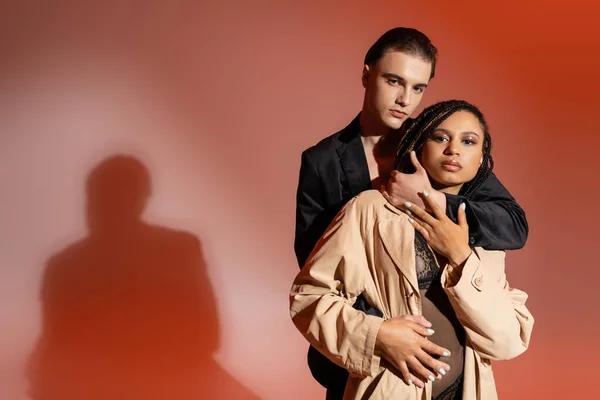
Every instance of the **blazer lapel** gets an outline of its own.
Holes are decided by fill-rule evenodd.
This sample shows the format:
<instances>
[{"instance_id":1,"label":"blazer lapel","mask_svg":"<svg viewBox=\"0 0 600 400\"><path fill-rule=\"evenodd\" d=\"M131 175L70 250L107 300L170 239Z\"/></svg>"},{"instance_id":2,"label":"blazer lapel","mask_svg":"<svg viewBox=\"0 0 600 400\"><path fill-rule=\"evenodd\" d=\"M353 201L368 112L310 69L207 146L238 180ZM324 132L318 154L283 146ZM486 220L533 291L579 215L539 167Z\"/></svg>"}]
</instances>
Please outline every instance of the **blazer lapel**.
<instances>
[{"instance_id":1,"label":"blazer lapel","mask_svg":"<svg viewBox=\"0 0 600 400\"><path fill-rule=\"evenodd\" d=\"M341 143L336 150L340 160L341 167L345 175L347 184L349 191L347 199L353 197L364 191L372 188L370 178L366 157L360 136L359 114L350 124L339 137Z\"/></svg>"},{"instance_id":2,"label":"blazer lapel","mask_svg":"<svg viewBox=\"0 0 600 400\"><path fill-rule=\"evenodd\" d=\"M401 223L400 218L409 218L389 204L384 206L399 217L395 218L390 218L383 220L377 225L379 234L386 250L395 265L406 278L412 287L414 292L419 296L419 288L415 265L414 229L409 225Z\"/></svg>"}]
</instances>

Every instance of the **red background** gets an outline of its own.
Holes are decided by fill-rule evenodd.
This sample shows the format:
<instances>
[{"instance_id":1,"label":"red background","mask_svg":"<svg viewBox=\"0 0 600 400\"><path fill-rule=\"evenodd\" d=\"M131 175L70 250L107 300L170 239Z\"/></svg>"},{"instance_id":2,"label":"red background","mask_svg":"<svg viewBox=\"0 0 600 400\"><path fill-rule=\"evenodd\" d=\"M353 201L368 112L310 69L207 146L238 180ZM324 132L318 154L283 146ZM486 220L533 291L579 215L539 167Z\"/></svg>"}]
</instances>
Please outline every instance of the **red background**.
<instances>
[{"instance_id":1,"label":"red background","mask_svg":"<svg viewBox=\"0 0 600 400\"><path fill-rule=\"evenodd\" d=\"M215 298L206 306L219 320L201 331L219 337L219 348L205 355L224 371L217 379L194 376L190 383L207 398L226 398L224 386L238 387L239 398L286 399L324 398L324 391L311 379L305 360L307 345L288 317L288 290L298 269L293 254L294 203L301 150L343 127L359 111L363 97L360 76L364 54L381 33L393 26L413 26L427 33L441 52L437 72L421 106L443 99L461 98L477 104L484 111L493 133L496 173L527 212L531 232L525 249L507 255L510 284L528 292L536 323L530 350L516 360L494 364L501 399L591 398L599 371L598 266L594 250L598 245L598 164L597 125L600 60L600 6L591 1L528 1L502 5L472 1L377 1L363 2L230 1L176 2L116 1L3 1L0 16L0 381L0 399L26 399L23 369L42 333L40 292L48 259L85 235L85 181L95 165L114 154L131 154L148 167L154 189L144 220L161 226L189 232L201 242L206 292L212 289ZM149 393L156 389L150 380L142 385ZM176 378L177 372L165 368L164 375Z\"/></svg>"}]
</instances>

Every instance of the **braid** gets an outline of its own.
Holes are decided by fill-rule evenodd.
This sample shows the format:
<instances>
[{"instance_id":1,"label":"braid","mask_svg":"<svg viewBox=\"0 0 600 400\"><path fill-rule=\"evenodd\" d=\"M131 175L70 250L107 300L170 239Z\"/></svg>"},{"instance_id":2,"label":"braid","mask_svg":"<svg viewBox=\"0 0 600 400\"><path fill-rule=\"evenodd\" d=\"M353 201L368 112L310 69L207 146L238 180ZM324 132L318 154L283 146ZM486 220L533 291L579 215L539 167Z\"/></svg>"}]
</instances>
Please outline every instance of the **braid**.
<instances>
[{"instance_id":1,"label":"braid","mask_svg":"<svg viewBox=\"0 0 600 400\"><path fill-rule=\"evenodd\" d=\"M398 147L396 158L395 169L402 172L408 173L415 172L409 157L411 151L415 150L418 154L422 147L428 139L430 135L443 121L456 112L464 110L470 112L477 117L482 126L484 133L484 140L482 148L483 156L482 163L474 179L464 184L459 193L469 200L475 192L488 177L491 173L494 165L491 153L491 138L489 133L487 124L482 114L477 107L465 101L459 100L449 100L436 103L428 107L415 119L406 121L403 126L404 132L403 137Z\"/></svg>"},{"instance_id":2,"label":"braid","mask_svg":"<svg viewBox=\"0 0 600 400\"><path fill-rule=\"evenodd\" d=\"M408 121L403 124L404 134L397 151L395 169L402 172L411 172L406 170L412 168L412 164L408 157L411 151L418 151L422 146L429 135L428 129L434 122L436 115L441 116L440 112L444 105L443 103L437 103L425 109L416 119Z\"/></svg>"},{"instance_id":3,"label":"braid","mask_svg":"<svg viewBox=\"0 0 600 400\"><path fill-rule=\"evenodd\" d=\"M488 178L492 171L494 166L494 162L491 153L492 142L491 141L491 137L486 131L483 146L483 158L482 163L474 179L464 184L459 193L468 199L471 199L476 190L482 185L484 181Z\"/></svg>"}]
</instances>

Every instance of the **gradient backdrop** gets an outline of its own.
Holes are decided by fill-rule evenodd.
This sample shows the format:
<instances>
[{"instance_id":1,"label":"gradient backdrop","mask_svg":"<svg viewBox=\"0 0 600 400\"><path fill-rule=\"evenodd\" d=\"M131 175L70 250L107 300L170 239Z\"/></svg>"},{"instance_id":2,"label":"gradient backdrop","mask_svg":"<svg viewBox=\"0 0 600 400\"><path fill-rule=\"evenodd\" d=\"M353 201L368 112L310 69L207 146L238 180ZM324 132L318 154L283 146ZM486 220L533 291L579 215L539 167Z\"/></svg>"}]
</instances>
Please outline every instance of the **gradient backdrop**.
<instances>
[{"instance_id":1,"label":"gradient backdrop","mask_svg":"<svg viewBox=\"0 0 600 400\"><path fill-rule=\"evenodd\" d=\"M0 15L0 399L26 400L28 378L42 399L55 399L51 393L61 393L61 400L109 398L160 398L321 399L325 391L311 379L305 360L307 346L288 316L288 290L298 269L292 250L295 196L301 151L346 125L360 109L362 98L360 78L364 53L380 34L394 25L413 26L427 33L440 50L439 70L424 98L423 106L442 99L463 98L481 106L493 132L497 174L527 212L531 230L526 248L508 255L508 274L512 285L527 291L536 323L530 350L516 360L494 364L501 399L586 399L595 397L600 355L597 283L600 275L596 252L598 245L598 111L600 87L600 5L581 0L557 1L529 0L502 5L473 1L372 1L366 2L228 1L151 2L147 1L3 1ZM162 228L172 244L158 258L137 254L137 262L176 272L181 254L199 256L193 271L182 272L178 279L192 283L202 307L194 311L195 326L164 313L176 294L166 294L164 303L150 301L135 310L137 321L167 326L162 350L132 357L153 372L152 378L130 376L128 366L108 372L94 357L94 342L102 349L107 334L141 341L155 333L126 318L89 336L88 347L68 361L54 348L56 360L80 364L78 373L55 366L42 373L31 367L36 348L53 333L42 322L46 308L65 314L79 301L67 297L82 282L109 281L96 266L103 252L88 252L78 261L58 261L66 265L58 277L48 278L48 262L87 234L85 185L89 174L98 163L116 154L128 154L144 164L151 176L152 196L143 219ZM120 304L116 297L78 315L91 323ZM139 288L160 280L154 271L130 274L125 282ZM49 287L67 299L62 305L44 304L41 291ZM62 327L65 340L79 328Z\"/></svg>"}]
</instances>

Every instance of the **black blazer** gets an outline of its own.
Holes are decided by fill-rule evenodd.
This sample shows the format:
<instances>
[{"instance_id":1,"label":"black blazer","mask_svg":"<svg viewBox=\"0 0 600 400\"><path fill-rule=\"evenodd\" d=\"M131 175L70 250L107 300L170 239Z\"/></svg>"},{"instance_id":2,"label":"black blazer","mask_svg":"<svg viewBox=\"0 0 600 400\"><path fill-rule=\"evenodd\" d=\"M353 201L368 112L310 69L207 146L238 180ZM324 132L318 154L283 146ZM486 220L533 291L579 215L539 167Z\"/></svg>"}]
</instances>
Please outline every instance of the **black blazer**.
<instances>
[{"instance_id":1,"label":"black blazer","mask_svg":"<svg viewBox=\"0 0 600 400\"><path fill-rule=\"evenodd\" d=\"M300 267L302 267L319 239L333 219L346 202L363 191L372 189L366 157L360 136L359 114L346 128L324 139L314 146L307 149L302 154L297 195L294 250ZM479 246L491 250L504 250L519 249L523 247L528 235L528 226L525 213L508 191L492 173L469 201L462 196L446 194L447 204L447 215L456 222L456 213L461 202L467 203L466 209L470 235L471 246ZM318 373L321 368L313 366L309 352L309 364L314 377L325 387L330 387L334 374L330 370L326 373ZM379 312L358 300L355 308L365 307L365 312L374 313ZM344 370L329 361L331 365L340 369L343 375Z\"/></svg>"}]
</instances>

